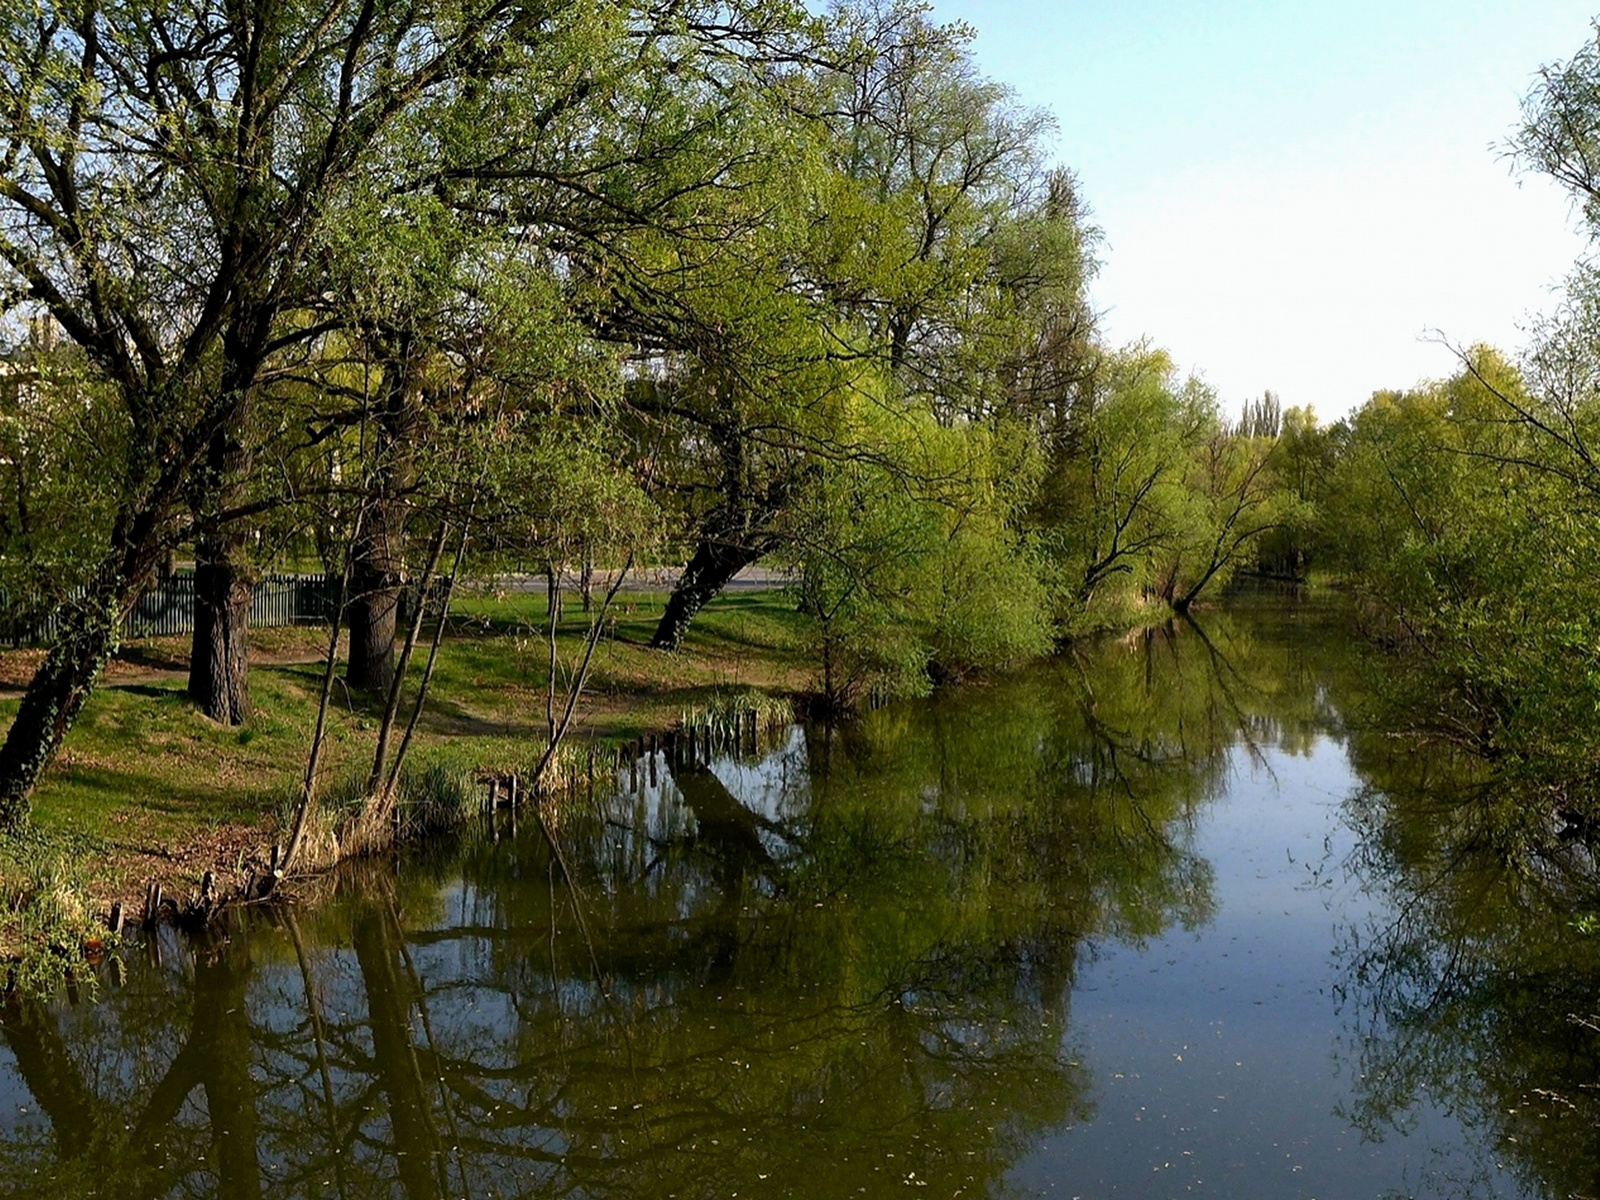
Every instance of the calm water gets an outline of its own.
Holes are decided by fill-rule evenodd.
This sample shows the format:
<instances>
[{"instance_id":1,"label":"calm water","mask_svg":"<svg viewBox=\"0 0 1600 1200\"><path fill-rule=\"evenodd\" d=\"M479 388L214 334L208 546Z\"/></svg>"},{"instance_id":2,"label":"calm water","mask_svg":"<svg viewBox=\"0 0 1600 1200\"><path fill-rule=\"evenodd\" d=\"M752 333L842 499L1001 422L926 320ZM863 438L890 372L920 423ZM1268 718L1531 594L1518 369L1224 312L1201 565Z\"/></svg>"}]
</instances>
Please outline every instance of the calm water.
<instances>
[{"instance_id":1,"label":"calm water","mask_svg":"<svg viewBox=\"0 0 1600 1200\"><path fill-rule=\"evenodd\" d=\"M11 1003L0 1021L0 1196L764 1197L954 1196L1559 1197L1600 1194L1600 1037L1584 1022L1600 1009L1589 865L1579 854L1505 870L1470 767L1421 753L1365 716L1370 685L1327 615L1278 603L1239 606L1205 621L1108 645L1013 681L881 710L850 727L798 729L757 756L622 770L616 795L564 816L552 841L535 826L485 825L400 866L352 873L329 902L192 943L167 931L89 999Z\"/></svg>"}]
</instances>

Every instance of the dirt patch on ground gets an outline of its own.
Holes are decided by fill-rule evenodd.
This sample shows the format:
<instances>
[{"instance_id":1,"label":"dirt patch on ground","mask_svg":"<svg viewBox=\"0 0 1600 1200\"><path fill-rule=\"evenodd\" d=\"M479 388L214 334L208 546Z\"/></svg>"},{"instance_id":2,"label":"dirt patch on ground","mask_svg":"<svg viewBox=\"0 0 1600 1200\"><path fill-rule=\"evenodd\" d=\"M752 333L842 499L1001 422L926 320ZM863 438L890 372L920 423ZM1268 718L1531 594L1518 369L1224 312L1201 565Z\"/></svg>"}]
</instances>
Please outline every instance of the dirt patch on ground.
<instances>
[{"instance_id":1,"label":"dirt patch on ground","mask_svg":"<svg viewBox=\"0 0 1600 1200\"><path fill-rule=\"evenodd\" d=\"M149 884L158 883L166 898L183 908L200 899L204 875L213 873L215 893L224 897L243 892L252 874L261 875L268 871L272 832L270 828L236 824L194 830L179 841L165 845L144 841L123 813L112 817L111 844L93 856L88 867L90 900L104 914L119 900L128 919L142 919Z\"/></svg>"}]
</instances>

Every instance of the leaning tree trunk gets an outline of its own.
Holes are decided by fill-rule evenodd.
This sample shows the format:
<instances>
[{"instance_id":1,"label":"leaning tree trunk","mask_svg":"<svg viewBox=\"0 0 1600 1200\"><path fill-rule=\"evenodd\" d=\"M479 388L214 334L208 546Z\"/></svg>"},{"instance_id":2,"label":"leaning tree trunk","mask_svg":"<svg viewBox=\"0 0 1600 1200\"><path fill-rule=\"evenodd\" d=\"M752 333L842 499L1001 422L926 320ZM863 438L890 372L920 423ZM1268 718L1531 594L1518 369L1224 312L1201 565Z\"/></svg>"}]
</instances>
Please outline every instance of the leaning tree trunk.
<instances>
[{"instance_id":1,"label":"leaning tree trunk","mask_svg":"<svg viewBox=\"0 0 1600 1200\"><path fill-rule=\"evenodd\" d=\"M737 572L759 560L768 548L764 543L742 543L702 536L694 553L674 588L651 643L653 648L671 651L678 649L694 617L708 602L716 597Z\"/></svg>"},{"instance_id":2,"label":"leaning tree trunk","mask_svg":"<svg viewBox=\"0 0 1600 1200\"><path fill-rule=\"evenodd\" d=\"M107 560L79 598L61 610L59 636L31 680L0 750L0 830L15 830L25 825L29 817L32 793L91 694L105 666L120 642L123 619L152 577L158 564L167 507L159 500L119 518Z\"/></svg>"},{"instance_id":3,"label":"leaning tree trunk","mask_svg":"<svg viewBox=\"0 0 1600 1200\"><path fill-rule=\"evenodd\" d=\"M709 432L718 454L717 504L704 515L694 552L675 586L651 643L655 649L677 650L696 614L726 586L738 571L758 561L775 547L774 522L785 506L792 481L788 473L781 469L758 482L752 447L741 424L731 419L712 426Z\"/></svg>"}]
</instances>

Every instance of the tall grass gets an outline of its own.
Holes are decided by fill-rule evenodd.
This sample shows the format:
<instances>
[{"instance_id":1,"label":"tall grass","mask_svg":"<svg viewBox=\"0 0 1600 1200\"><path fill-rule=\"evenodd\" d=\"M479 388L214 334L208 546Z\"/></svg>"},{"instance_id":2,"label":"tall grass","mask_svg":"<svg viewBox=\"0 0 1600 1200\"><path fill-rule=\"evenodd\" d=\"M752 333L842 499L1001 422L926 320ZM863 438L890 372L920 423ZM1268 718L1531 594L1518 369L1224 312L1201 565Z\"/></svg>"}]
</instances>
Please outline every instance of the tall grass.
<instances>
[{"instance_id":1,"label":"tall grass","mask_svg":"<svg viewBox=\"0 0 1600 1200\"><path fill-rule=\"evenodd\" d=\"M29 831L0 838L0 957L9 964L9 979L0 980L34 995L51 993L63 977L76 974L91 981L90 956L102 950L112 937L97 919L89 894L85 864L94 847L86 838Z\"/></svg>"},{"instance_id":2,"label":"tall grass","mask_svg":"<svg viewBox=\"0 0 1600 1200\"><path fill-rule=\"evenodd\" d=\"M795 722L794 708L788 699L772 696L755 688L730 688L713 691L703 702L684 709L679 720L681 728L699 733L709 732L719 740L736 739L742 732L749 713L755 712L758 731L768 735L776 733Z\"/></svg>"}]
</instances>

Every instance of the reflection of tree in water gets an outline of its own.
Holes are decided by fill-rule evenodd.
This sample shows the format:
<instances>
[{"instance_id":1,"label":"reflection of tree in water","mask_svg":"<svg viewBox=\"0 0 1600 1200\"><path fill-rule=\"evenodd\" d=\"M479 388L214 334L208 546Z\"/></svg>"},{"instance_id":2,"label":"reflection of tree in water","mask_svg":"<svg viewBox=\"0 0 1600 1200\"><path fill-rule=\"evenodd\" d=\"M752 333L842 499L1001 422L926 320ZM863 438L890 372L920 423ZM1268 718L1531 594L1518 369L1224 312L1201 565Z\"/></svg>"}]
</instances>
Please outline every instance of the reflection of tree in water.
<instances>
[{"instance_id":1,"label":"reflection of tree in water","mask_svg":"<svg viewBox=\"0 0 1600 1200\"><path fill-rule=\"evenodd\" d=\"M1352 757L1369 787L1348 804L1348 817L1358 838L1352 869L1381 914L1348 929L1339 952L1356 1098L1350 1117L1376 1140L1410 1127L1423 1102L1444 1109L1471 1131L1481 1159L1450 1180L1456 1195L1496 1195L1491 1180L1501 1166L1512 1172L1524 1194L1554 1197L1600 1196L1600 1035L1589 1016L1600 1011L1600 943L1574 930L1574 916L1594 906L1592 859L1576 845L1537 854L1503 844L1504 823L1493 810L1508 797L1472 758L1366 733L1352 740Z\"/></svg>"},{"instance_id":2,"label":"reflection of tree in water","mask_svg":"<svg viewBox=\"0 0 1600 1200\"><path fill-rule=\"evenodd\" d=\"M1040 1130L1089 1118L1088 1081L1064 1051L1070 988L1080 959L1101 938L1140 940L1210 919L1211 867L1192 849L1194 818L1221 785L1242 727L1257 738L1322 722L1313 689L1285 688L1278 644L1216 621L1204 629L1161 629L1007 683L874 713L852 727L813 727L761 767L665 766L559 826L560 855L535 824L493 841L481 830L395 877L369 870L336 903L171 957L168 970L140 969L101 1005L72 1009L15 1002L3 1021L12 1063L48 1119L3 1146L10 1195L91 1194L101 1187L132 1195L434 1196L877 1195L923 1183L937 1196L992 1194Z\"/></svg>"}]
</instances>

